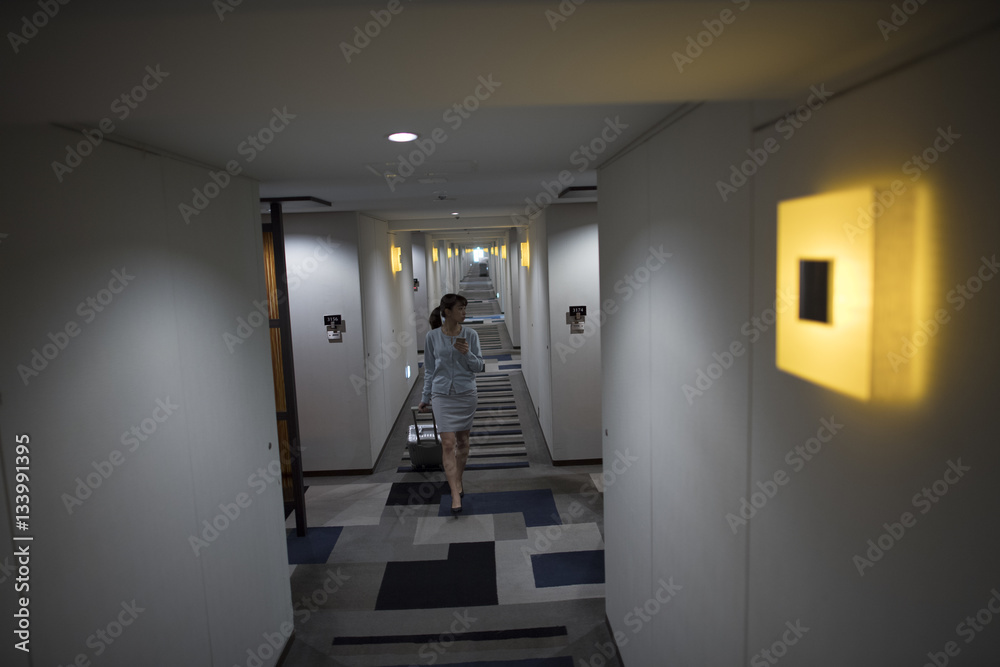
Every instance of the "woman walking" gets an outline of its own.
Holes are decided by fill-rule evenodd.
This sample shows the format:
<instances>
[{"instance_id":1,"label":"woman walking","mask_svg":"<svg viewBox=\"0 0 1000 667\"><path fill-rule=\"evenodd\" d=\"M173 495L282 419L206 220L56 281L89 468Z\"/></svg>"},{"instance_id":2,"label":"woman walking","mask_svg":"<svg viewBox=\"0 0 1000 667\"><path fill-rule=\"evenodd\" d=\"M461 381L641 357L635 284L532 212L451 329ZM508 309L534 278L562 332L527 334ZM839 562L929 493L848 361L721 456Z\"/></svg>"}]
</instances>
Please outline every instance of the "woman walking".
<instances>
[{"instance_id":1,"label":"woman walking","mask_svg":"<svg viewBox=\"0 0 1000 667\"><path fill-rule=\"evenodd\" d=\"M464 493L462 477L469 453L470 433L478 400L474 374L485 369L477 331L462 325L466 315L467 299L457 294L445 294L430 316L431 329L425 337L424 356L425 381L419 410L426 413L428 405L432 409L442 443L443 465L452 496L452 513L461 513Z\"/></svg>"}]
</instances>

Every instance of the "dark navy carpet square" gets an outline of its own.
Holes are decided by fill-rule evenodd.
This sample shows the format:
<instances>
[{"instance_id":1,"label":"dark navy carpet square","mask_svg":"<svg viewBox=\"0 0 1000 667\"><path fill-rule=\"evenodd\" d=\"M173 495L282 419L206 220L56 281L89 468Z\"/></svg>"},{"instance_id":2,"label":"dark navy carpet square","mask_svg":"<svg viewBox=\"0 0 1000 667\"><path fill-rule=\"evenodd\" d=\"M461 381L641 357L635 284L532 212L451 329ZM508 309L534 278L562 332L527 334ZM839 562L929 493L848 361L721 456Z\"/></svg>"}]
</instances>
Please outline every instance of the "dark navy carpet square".
<instances>
[{"instance_id":1,"label":"dark navy carpet square","mask_svg":"<svg viewBox=\"0 0 1000 667\"><path fill-rule=\"evenodd\" d=\"M387 499L386 506L400 505L439 504L442 493L449 489L446 481L431 482L426 480L421 482L398 482L392 484L389 495ZM397 472L408 472L413 470L412 466L397 467Z\"/></svg>"},{"instance_id":2,"label":"dark navy carpet square","mask_svg":"<svg viewBox=\"0 0 1000 667\"><path fill-rule=\"evenodd\" d=\"M288 552L289 564L321 564L326 563L341 534L343 527L314 527L308 528L305 537L298 537L294 530L290 531L286 539Z\"/></svg>"},{"instance_id":3,"label":"dark navy carpet square","mask_svg":"<svg viewBox=\"0 0 1000 667\"><path fill-rule=\"evenodd\" d=\"M532 554L531 559L536 588L565 586L581 584L605 583L604 550L587 551L543 554Z\"/></svg>"},{"instance_id":4,"label":"dark navy carpet square","mask_svg":"<svg viewBox=\"0 0 1000 667\"><path fill-rule=\"evenodd\" d=\"M395 610L499 605L496 584L496 566L494 541L472 543L454 543L450 545L447 560L431 561L391 561L387 563L375 606L376 610Z\"/></svg>"}]
</instances>

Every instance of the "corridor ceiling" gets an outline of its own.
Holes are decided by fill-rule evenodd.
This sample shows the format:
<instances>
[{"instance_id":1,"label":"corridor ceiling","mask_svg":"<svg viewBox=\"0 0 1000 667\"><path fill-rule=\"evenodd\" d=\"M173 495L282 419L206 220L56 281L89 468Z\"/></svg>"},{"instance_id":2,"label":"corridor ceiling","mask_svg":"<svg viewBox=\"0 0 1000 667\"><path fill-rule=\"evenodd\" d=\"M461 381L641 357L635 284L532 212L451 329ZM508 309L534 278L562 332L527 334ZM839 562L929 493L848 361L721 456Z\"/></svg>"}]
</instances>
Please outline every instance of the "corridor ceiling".
<instances>
[{"instance_id":1,"label":"corridor ceiling","mask_svg":"<svg viewBox=\"0 0 1000 667\"><path fill-rule=\"evenodd\" d=\"M331 201L335 210L361 210L384 220L426 219L428 228L445 225L456 211L464 221L483 217L482 226L506 226L546 189L556 189L559 172L569 171L572 187L596 184L596 167L689 101L758 99L757 120L762 123L806 99L813 85L835 92L1000 19L1000 3L929 0L855 1L736 0L723 2L552 0L546 2L405 0L327 2L279 0L180 0L153 2L114 0L5 0L0 17L7 44L0 65L4 94L0 123L53 123L78 129L112 120L111 138L150 147L219 168L235 160L243 173L261 181L261 196L311 195ZM420 133L424 144L391 144L385 136L400 129ZM411 174L398 158L415 152L420 165ZM81 140L67 131L67 144Z\"/></svg>"}]
</instances>

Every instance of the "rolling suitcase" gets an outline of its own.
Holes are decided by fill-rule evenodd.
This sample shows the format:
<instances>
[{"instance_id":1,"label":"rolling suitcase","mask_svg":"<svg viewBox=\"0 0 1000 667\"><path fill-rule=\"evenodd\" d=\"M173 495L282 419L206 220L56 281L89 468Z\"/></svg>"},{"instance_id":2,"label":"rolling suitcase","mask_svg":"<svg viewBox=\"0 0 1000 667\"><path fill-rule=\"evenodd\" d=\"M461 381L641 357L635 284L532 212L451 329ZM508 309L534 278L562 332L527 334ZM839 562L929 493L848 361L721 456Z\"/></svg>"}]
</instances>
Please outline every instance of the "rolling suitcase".
<instances>
[{"instance_id":1,"label":"rolling suitcase","mask_svg":"<svg viewBox=\"0 0 1000 667\"><path fill-rule=\"evenodd\" d=\"M442 449L433 414L431 424L419 424L417 420L418 407L411 407L414 423L409 427L408 438L408 448L411 464L414 469L426 470L430 467L442 468Z\"/></svg>"}]
</instances>

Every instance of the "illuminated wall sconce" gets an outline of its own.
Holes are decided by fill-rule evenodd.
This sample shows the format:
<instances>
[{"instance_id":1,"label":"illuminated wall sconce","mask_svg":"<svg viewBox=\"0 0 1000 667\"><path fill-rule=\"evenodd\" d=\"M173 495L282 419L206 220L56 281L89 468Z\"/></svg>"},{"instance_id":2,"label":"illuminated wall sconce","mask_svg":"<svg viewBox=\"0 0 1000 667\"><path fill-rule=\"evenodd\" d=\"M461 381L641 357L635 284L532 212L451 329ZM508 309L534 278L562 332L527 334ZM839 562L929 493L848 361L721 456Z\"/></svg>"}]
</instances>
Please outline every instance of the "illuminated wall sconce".
<instances>
[{"instance_id":1,"label":"illuminated wall sconce","mask_svg":"<svg viewBox=\"0 0 1000 667\"><path fill-rule=\"evenodd\" d=\"M520 243L521 251L521 265L524 267L529 267L529 245L528 241Z\"/></svg>"},{"instance_id":2,"label":"illuminated wall sconce","mask_svg":"<svg viewBox=\"0 0 1000 667\"><path fill-rule=\"evenodd\" d=\"M452 249L450 245L449 244L447 256L448 258L452 258Z\"/></svg>"},{"instance_id":3,"label":"illuminated wall sconce","mask_svg":"<svg viewBox=\"0 0 1000 667\"><path fill-rule=\"evenodd\" d=\"M907 336L911 336L927 313L925 248L927 229L926 208L921 192L881 191L868 187L780 202L778 206L777 267L776 366L781 370L861 400L902 400L915 398L923 391L927 357L900 364L892 356ZM884 205L886 192L892 195L891 206Z\"/></svg>"},{"instance_id":4,"label":"illuminated wall sconce","mask_svg":"<svg viewBox=\"0 0 1000 667\"><path fill-rule=\"evenodd\" d=\"M402 270L401 255L401 247L391 246L390 256L392 265L392 271L394 274Z\"/></svg>"},{"instance_id":5,"label":"illuminated wall sconce","mask_svg":"<svg viewBox=\"0 0 1000 667\"><path fill-rule=\"evenodd\" d=\"M506 245L502 245L504 246L501 246L501 258L505 260L507 259L507 256Z\"/></svg>"},{"instance_id":6,"label":"illuminated wall sconce","mask_svg":"<svg viewBox=\"0 0 1000 667\"><path fill-rule=\"evenodd\" d=\"M439 258L438 255L438 248L433 246L432 251L432 260L433 262L437 262Z\"/></svg>"}]
</instances>

